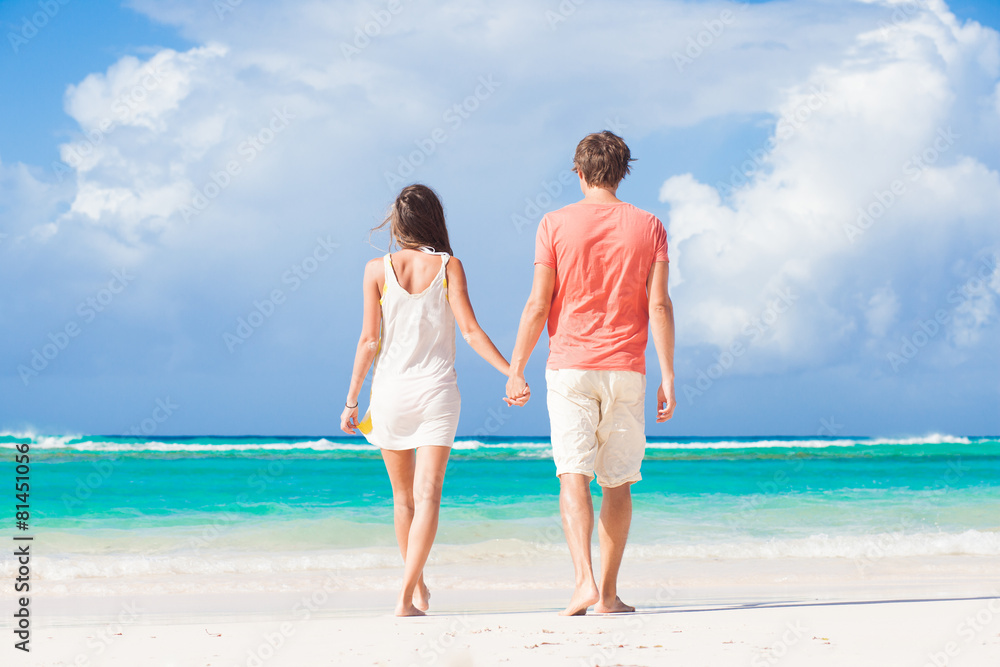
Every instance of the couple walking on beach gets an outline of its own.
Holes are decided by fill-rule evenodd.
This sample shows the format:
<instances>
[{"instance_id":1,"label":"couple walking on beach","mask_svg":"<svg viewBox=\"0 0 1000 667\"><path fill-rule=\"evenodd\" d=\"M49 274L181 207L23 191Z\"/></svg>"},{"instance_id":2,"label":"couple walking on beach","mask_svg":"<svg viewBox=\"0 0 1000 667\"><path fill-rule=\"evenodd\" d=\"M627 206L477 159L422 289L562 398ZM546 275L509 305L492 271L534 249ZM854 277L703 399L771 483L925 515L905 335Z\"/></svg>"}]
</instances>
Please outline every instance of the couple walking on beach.
<instances>
[{"instance_id":1,"label":"couple walking on beach","mask_svg":"<svg viewBox=\"0 0 1000 667\"><path fill-rule=\"evenodd\" d=\"M656 422L670 420L675 406L673 366L674 329L672 307L668 294L667 238L663 224L653 215L618 199L616 193L632 161L626 142L608 130L586 136L576 147L573 164L584 199L545 215L536 236L534 278L509 364L478 324L470 301L462 263L452 253L441 203L432 190L422 185L407 186L397 197L385 222L399 251L367 263L363 281L364 305L363 324L340 428L350 434L359 430L381 451L393 489L395 531L404 562L403 584L395 611L398 616L423 615L430 603L422 572L436 534L444 475L459 420L460 400L455 371L455 322L472 348L507 378L505 402L523 406L532 396L523 371L547 322L550 343L546 379L552 450L559 481L562 522L575 570L575 590L562 615L583 615L592 605L598 614L635 611L617 596L617 578L632 518L631 485L641 479L640 467L644 452L645 349L651 329L661 380L656 391ZM595 579L590 555L595 513L589 483L596 477L603 494L599 519L600 577ZM359 421L358 400L364 379L374 361L369 412Z\"/></svg>"}]
</instances>

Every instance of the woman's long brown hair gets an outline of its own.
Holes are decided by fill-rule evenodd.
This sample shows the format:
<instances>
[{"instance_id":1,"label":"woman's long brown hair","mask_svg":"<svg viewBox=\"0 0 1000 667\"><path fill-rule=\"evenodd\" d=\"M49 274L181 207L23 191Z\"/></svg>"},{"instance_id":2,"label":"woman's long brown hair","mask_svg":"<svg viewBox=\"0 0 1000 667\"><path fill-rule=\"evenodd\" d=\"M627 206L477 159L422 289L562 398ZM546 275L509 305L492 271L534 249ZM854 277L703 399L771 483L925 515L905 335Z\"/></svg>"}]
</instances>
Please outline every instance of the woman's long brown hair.
<instances>
[{"instance_id":1,"label":"woman's long brown hair","mask_svg":"<svg viewBox=\"0 0 1000 667\"><path fill-rule=\"evenodd\" d=\"M401 248L415 249L424 246L428 246L439 252L453 253L451 248L442 205L436 193L430 188L421 184L414 184L404 188L396 198L387 216L380 225L372 229L373 233L389 225L392 240Z\"/></svg>"}]
</instances>

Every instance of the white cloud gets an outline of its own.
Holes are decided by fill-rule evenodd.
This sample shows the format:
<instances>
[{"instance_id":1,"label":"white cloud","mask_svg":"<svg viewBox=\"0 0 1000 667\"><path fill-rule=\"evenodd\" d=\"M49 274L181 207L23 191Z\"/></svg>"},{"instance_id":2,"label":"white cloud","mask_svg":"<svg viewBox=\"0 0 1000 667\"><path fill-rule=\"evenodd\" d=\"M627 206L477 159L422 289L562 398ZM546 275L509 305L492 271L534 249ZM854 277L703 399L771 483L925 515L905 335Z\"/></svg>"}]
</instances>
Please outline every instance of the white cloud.
<instances>
[{"instance_id":1,"label":"white cloud","mask_svg":"<svg viewBox=\"0 0 1000 667\"><path fill-rule=\"evenodd\" d=\"M884 27L862 32L841 58L821 63L774 106L775 130L759 159L740 166L751 175L711 186L684 174L665 181L659 197L671 206L669 228L679 281L674 284L679 311L687 319L681 343L708 343L723 349L742 337L741 329L759 313L777 286L788 286L801 297L773 326L772 335L755 343L757 364L743 363L742 371L764 368L778 354L786 365L826 364L841 350L875 350L882 359L900 335L909 333L911 322L946 307L947 290L966 276L950 272L958 258L975 264L975 257L1000 249L1000 186L995 161L988 166L967 153L979 150L989 120L977 115L995 84L999 51L996 33L973 24L959 25L942 4L936 2ZM984 290L958 310L951 341L969 342L968 328L977 331L995 322L995 291Z\"/></svg>"},{"instance_id":2,"label":"white cloud","mask_svg":"<svg viewBox=\"0 0 1000 667\"><path fill-rule=\"evenodd\" d=\"M881 338L887 333L891 325L895 323L899 310L899 303L898 298L891 286L887 285L876 290L868 301L865 314L867 322L867 330L873 336Z\"/></svg>"},{"instance_id":3,"label":"white cloud","mask_svg":"<svg viewBox=\"0 0 1000 667\"><path fill-rule=\"evenodd\" d=\"M892 22L894 3L784 2L753 4L589 0L555 23L556 1L410 3L349 59L344 52L383 3L243 2L220 18L210 2L133 0L134 8L176 28L196 47L126 58L68 88L64 109L79 125L79 135L61 146L62 159L75 168L59 183L24 165L0 165L4 227L0 252L18 249L0 268L7 276L39 275L36 291L4 295L5 312L31 313L40 293L55 320L15 331L7 349L28 350L78 302L115 267L137 267L135 285L115 306L117 351L220 377L263 366L323 368L323 378L306 388L315 396L329 391L328 371L354 343L355 326L341 317L330 330L330 309L353 308L367 228L376 222L393 194L384 179L439 127L447 133L406 180L428 181L444 195L452 233L484 298L481 317L513 329L531 270L496 284L513 263L530 267L531 235L513 230L509 220L564 169L580 136L618 118L648 180L665 135L715 122L727 129L756 126L766 114L774 120L774 141L732 161L751 175L711 184L684 173L655 175L661 201L669 203L671 274L682 348L748 340L747 322L762 321L736 372L838 363L862 349L876 355L939 307L954 308L948 334L934 341L973 355L996 320L997 277L959 309L947 301L948 291L963 283L983 252L1000 252L995 223L1000 205L997 169L1000 109L997 33L971 23L959 25L937 0ZM256 357L227 357L220 333L280 283L281 274L327 233L343 244L344 257L325 265L315 293L303 288L253 341ZM846 231L897 179L906 191L852 243ZM501 84L455 127L443 117L490 75ZM958 138L940 151L933 144L950 127ZM636 204L657 207L655 186ZM186 220L199 195L209 205ZM731 11L723 30L704 32ZM289 116L276 132L276 114Z\"/></svg>"},{"instance_id":4,"label":"white cloud","mask_svg":"<svg viewBox=\"0 0 1000 667\"><path fill-rule=\"evenodd\" d=\"M322 175L344 184L364 176L364 198L385 199L384 176L442 121L443 113L472 94L481 76L494 78L501 86L472 121L452 130L434 158L452 179L469 174L461 165L490 161L539 163L528 184L550 175L554 155L569 151L566 119L588 129L620 116L634 137L710 117L754 113L774 103L776 87L792 85L843 43L862 23L866 8L802 27L802 18L766 5L743 10L732 4L634 3L633 11L618 3L591 2L552 20L551 9L526 0L502 4L455 2L426 7L407 3L386 23L372 24L380 5L297 2L237 6L221 15L205 3L158 3L135 0L133 8L175 26L200 46L181 52L166 48L145 60L127 55L102 73L93 73L66 91L65 109L80 125L79 137L60 146L61 159L74 169L78 187L67 210L60 218L37 223L50 243L65 225L89 225L115 243L155 246L163 235L176 237L190 224L192 205L233 159L243 170L197 219L231 225L269 235L273 217L267 207L285 208L278 193L297 190ZM262 131L275 108L293 113L295 140L285 139L256 152L252 165L239 153L244 141ZM680 72L673 57L728 11L723 31ZM358 164L373 165L382 182L357 169ZM247 216L243 201L266 198ZM322 207L313 207L303 220L323 216ZM773 49L773 35L780 34L781 49ZM600 101L595 105L594 90L599 80Z\"/></svg>"}]
</instances>

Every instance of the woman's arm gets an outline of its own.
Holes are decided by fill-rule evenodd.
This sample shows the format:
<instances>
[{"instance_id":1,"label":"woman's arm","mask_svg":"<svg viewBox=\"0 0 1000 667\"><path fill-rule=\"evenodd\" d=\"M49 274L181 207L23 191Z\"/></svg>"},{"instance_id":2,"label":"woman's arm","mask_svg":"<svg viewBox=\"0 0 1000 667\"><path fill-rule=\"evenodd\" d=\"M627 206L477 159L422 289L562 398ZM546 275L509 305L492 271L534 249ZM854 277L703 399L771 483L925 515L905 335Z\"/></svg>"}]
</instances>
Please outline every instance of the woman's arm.
<instances>
[{"instance_id":1,"label":"woman's arm","mask_svg":"<svg viewBox=\"0 0 1000 667\"><path fill-rule=\"evenodd\" d=\"M348 434L356 433L358 418L358 400L362 385L375 357L379 341L381 318L381 287L385 280L383 259L379 258L369 262L366 266L363 282L364 307L362 329L356 352L354 366L343 412L341 416L341 429Z\"/></svg>"},{"instance_id":2,"label":"woman's arm","mask_svg":"<svg viewBox=\"0 0 1000 667\"><path fill-rule=\"evenodd\" d=\"M452 257L447 266L448 298L457 323L464 338L479 355L503 374L507 375L509 368L509 364L477 322L469 297L466 277L462 263L456 258Z\"/></svg>"}]
</instances>

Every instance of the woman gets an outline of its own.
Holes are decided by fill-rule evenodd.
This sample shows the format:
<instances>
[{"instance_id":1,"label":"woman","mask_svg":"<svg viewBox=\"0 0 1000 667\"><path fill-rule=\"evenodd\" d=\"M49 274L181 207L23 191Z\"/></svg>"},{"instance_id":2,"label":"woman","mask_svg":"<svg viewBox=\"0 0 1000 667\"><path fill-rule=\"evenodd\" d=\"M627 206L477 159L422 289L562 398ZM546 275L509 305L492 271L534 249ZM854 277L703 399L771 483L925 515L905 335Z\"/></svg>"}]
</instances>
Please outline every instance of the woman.
<instances>
[{"instance_id":1,"label":"woman","mask_svg":"<svg viewBox=\"0 0 1000 667\"><path fill-rule=\"evenodd\" d=\"M389 225L391 237L400 250L367 263L363 283L364 305L363 324L347 398L341 418L341 429L348 433L364 432L369 442L380 447L393 490L395 532L405 564L402 589L395 610L397 616L423 615L429 605L429 593L423 579L423 570L437 530L442 485L459 418L460 399L455 370L455 322L472 348L506 377L510 366L477 322L469 297L462 263L452 256L442 205L436 194L428 187L416 183L400 191L385 221L375 229ZM368 416L358 423L358 395L373 359L375 363Z\"/></svg>"}]
</instances>

